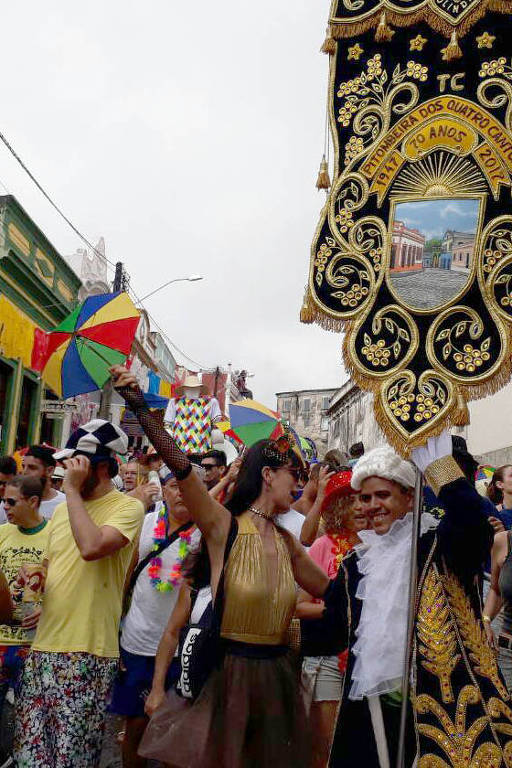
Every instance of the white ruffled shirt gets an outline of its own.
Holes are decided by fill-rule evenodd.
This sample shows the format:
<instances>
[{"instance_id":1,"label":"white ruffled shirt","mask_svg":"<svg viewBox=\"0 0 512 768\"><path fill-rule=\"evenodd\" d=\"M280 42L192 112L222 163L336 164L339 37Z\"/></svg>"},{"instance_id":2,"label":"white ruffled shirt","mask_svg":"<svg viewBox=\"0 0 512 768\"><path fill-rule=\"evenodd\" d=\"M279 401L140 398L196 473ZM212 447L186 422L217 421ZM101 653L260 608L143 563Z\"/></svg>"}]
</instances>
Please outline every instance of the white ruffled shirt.
<instances>
[{"instance_id":1,"label":"white ruffled shirt","mask_svg":"<svg viewBox=\"0 0 512 768\"><path fill-rule=\"evenodd\" d=\"M386 535L378 535L373 531L363 531L359 533L362 543L354 549L359 557L358 568L362 576L355 596L363 602L360 620L356 632L357 639L352 649L356 658L353 670L349 699L354 700L388 693L401 689L407 636L409 581L410 573L413 514L409 513L403 518L394 522ZM421 519L421 535L438 526L438 520L426 512Z\"/></svg>"}]
</instances>

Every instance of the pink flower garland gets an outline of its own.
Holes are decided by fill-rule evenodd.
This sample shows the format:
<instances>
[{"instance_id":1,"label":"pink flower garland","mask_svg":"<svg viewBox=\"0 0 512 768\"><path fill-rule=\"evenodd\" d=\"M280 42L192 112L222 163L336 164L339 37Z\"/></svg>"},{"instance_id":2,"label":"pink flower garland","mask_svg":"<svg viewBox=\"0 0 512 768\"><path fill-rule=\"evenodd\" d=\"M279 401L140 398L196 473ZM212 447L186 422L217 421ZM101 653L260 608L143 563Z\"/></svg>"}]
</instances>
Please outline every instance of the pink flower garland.
<instances>
[{"instance_id":1,"label":"pink flower garland","mask_svg":"<svg viewBox=\"0 0 512 768\"><path fill-rule=\"evenodd\" d=\"M152 585L157 591L164 592L170 592L180 585L183 577L182 572L183 564L190 550L191 538L196 526L191 526L190 528L179 533L179 540L178 556L167 580L162 581L161 577L162 559L159 557L152 558L148 571ZM160 541L167 539L168 517L168 511L165 504L159 512L158 519L153 532L153 549L157 549Z\"/></svg>"}]
</instances>

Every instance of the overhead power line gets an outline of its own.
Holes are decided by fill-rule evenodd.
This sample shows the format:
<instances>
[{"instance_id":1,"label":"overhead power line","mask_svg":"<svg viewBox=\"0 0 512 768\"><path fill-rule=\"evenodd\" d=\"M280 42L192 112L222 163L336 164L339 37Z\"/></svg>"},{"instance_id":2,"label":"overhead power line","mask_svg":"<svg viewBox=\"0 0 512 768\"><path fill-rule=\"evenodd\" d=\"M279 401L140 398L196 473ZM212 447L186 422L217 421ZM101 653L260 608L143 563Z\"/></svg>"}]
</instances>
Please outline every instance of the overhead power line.
<instances>
[{"instance_id":1,"label":"overhead power line","mask_svg":"<svg viewBox=\"0 0 512 768\"><path fill-rule=\"evenodd\" d=\"M98 256L104 258L109 265L115 269L115 264L109 260L106 256L98 251L92 244L78 229L64 213L60 208L53 200L29 169L17 153L2 132L0 132L0 139L4 144L22 168L36 186L47 200L62 218L81 240Z\"/></svg>"},{"instance_id":2,"label":"overhead power line","mask_svg":"<svg viewBox=\"0 0 512 768\"><path fill-rule=\"evenodd\" d=\"M208 368L199 363L181 350L170 338L155 319L145 307L133 289L129 284L128 290L135 302L141 307L142 307L156 328L171 347L175 349L183 358L194 364L198 369L203 370Z\"/></svg>"},{"instance_id":3,"label":"overhead power line","mask_svg":"<svg viewBox=\"0 0 512 768\"><path fill-rule=\"evenodd\" d=\"M94 253L101 258L105 259L106 263L116 272L116 281L119 277L118 273L120 266L122 266L120 262L115 263L110 260L93 245L80 231L53 200L45 189L26 165L2 132L0 132L0 139L18 163L45 198L73 231L91 250ZM181 350L170 338L144 306L142 302L131 287L129 283L129 279L124 273L124 278L120 287L131 292L137 303L144 309L155 326L166 340L180 355L200 369L204 369L204 367Z\"/></svg>"}]
</instances>

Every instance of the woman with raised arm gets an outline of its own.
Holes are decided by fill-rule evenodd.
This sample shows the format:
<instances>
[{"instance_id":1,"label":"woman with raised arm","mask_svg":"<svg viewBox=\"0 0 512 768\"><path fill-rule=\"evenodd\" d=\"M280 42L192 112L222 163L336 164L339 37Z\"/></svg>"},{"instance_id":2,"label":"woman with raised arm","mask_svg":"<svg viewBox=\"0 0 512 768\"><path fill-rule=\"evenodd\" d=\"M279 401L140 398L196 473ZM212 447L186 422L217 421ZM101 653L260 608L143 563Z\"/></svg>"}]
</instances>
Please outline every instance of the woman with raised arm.
<instances>
[{"instance_id":1,"label":"woman with raised arm","mask_svg":"<svg viewBox=\"0 0 512 768\"><path fill-rule=\"evenodd\" d=\"M274 523L275 517L289 509L292 504L300 470L300 460L286 440L263 440L251 448L245 456L228 510L213 499L191 469L189 458L179 450L170 436L149 410L135 377L123 367L114 367L112 371L116 388L136 415L151 443L176 476L184 502L203 535L209 557L212 592L215 596L224 563L224 557L233 515L237 523L237 531L225 568L224 606L221 633L225 654L222 666L212 672L199 696L191 706L175 706L164 728L152 729L151 722L142 747L142 755L182 768L244 768L248 766L278 765L282 768L309 766L308 734L297 672L289 657L286 636L295 608L296 582L312 596L323 598L330 580L310 558L297 540Z\"/></svg>"}]
</instances>

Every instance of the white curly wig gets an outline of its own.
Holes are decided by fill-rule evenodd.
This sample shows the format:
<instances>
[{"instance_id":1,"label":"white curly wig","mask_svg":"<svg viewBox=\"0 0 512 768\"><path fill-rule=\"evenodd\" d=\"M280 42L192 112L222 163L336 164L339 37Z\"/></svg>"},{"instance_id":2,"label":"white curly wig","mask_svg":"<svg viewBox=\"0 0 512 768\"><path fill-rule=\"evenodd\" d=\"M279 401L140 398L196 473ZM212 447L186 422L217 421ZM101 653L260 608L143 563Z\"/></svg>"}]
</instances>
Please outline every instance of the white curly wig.
<instances>
[{"instance_id":1,"label":"white curly wig","mask_svg":"<svg viewBox=\"0 0 512 768\"><path fill-rule=\"evenodd\" d=\"M399 456L388 446L381 446L363 455L356 464L353 469L351 484L355 491L360 491L363 481L370 477L379 477L385 479L394 481L407 488L414 488L416 481L416 473L412 464Z\"/></svg>"}]
</instances>

